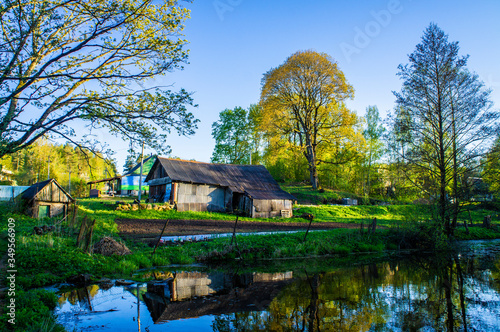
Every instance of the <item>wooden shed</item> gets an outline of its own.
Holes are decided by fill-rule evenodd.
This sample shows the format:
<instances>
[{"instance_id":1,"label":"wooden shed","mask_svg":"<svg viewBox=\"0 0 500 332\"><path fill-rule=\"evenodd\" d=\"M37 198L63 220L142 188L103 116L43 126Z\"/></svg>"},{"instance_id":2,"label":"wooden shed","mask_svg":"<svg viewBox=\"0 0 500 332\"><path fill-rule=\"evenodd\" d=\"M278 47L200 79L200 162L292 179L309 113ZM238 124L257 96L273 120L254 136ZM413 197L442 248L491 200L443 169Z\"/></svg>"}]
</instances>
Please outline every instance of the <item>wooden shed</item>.
<instances>
[{"instance_id":1,"label":"wooden shed","mask_svg":"<svg viewBox=\"0 0 500 332\"><path fill-rule=\"evenodd\" d=\"M66 216L69 209L69 205L73 203L74 199L67 193L55 179L50 179L45 181L36 183L31 186L22 193L21 197L26 207L27 214L35 218L52 217L60 215Z\"/></svg>"},{"instance_id":2,"label":"wooden shed","mask_svg":"<svg viewBox=\"0 0 500 332\"><path fill-rule=\"evenodd\" d=\"M146 179L150 189L150 200L157 202L169 202L176 205L178 211L218 211L233 212L238 211L248 216L256 218L283 217L291 217L294 197L281 189L264 166L258 165L240 165L214 164L157 157Z\"/></svg>"}]
</instances>

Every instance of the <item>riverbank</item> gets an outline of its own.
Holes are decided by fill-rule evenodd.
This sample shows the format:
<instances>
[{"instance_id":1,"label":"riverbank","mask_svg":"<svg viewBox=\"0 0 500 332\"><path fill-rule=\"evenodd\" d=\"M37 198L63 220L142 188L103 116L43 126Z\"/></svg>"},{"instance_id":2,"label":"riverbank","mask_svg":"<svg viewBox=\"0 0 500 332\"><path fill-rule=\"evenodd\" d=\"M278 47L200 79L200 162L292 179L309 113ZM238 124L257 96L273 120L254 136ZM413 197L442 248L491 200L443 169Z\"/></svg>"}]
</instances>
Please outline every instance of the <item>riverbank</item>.
<instances>
[{"instance_id":1,"label":"riverbank","mask_svg":"<svg viewBox=\"0 0 500 332\"><path fill-rule=\"evenodd\" d=\"M162 217L163 221L154 221L159 225L164 224L164 219L173 217L197 220L208 217L220 220L229 227L233 225L235 217L223 214L181 213L174 211L162 214L156 211L115 211L113 203L90 200L81 204L75 224L71 225L71 218L61 223L57 219L36 220L3 208L0 216L4 223L9 217L16 220L16 268L18 272L16 282L18 290L16 296L19 324L15 329L22 331L31 326L52 326L51 309L55 306L54 297L46 292L33 289L40 287L66 281L75 276L84 275L90 280L96 281L104 277L115 279L120 278L131 278L136 270L174 264L211 263L238 261L244 264L260 260L275 260L285 258L301 258L338 255L346 258L349 254L375 252L384 255L407 249L428 248L439 249L446 244L446 239L436 237L435 229L427 223L397 220L384 229L377 228L375 232L367 230L368 221L373 217L366 214L358 223L352 223L352 230L344 227L350 224L344 222L336 225L343 228L312 232L305 237L308 220L300 218L285 220L303 225L303 232L257 236L236 237L233 241L230 237L203 242L192 242L158 247L156 251L146 242L120 237L120 222L116 219L127 217L135 223L140 220ZM98 254L89 254L76 246L76 239L79 232L79 223L85 217L96 220L93 235L93 243L105 236L110 236L129 247L132 253L125 256L106 256ZM496 228L489 230L478 227L469 227L469 234L463 229L457 229L456 240L471 239L500 238L500 234ZM35 235L33 229L44 225L57 227L43 235ZM320 227L322 218L314 218L313 227ZM248 218L240 218L242 223L258 225ZM276 220L259 220L270 227ZM7 226L2 224L2 236L6 238ZM345 215L354 210L346 206ZM1 320L5 324L7 318L4 313ZM328 228L333 228L336 223L330 222ZM329 207L317 207L328 211Z\"/></svg>"}]
</instances>

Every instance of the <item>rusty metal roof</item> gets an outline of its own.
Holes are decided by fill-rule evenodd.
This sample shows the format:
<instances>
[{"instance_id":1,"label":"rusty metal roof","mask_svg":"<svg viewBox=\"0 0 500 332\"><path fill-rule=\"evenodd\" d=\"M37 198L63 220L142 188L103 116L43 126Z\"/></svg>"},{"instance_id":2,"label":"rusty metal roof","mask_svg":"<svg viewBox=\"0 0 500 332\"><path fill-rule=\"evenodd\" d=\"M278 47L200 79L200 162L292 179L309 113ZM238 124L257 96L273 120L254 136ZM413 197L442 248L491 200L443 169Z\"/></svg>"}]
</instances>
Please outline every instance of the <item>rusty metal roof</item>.
<instances>
[{"instance_id":1,"label":"rusty metal roof","mask_svg":"<svg viewBox=\"0 0 500 332\"><path fill-rule=\"evenodd\" d=\"M265 167L261 165L239 165L206 163L158 157L150 172L146 178L146 181L153 179L154 170L161 164L169 178L175 182L180 182L200 184L207 184L230 188L234 192L245 194L254 199L287 199L296 200L292 195L282 190Z\"/></svg>"}]
</instances>

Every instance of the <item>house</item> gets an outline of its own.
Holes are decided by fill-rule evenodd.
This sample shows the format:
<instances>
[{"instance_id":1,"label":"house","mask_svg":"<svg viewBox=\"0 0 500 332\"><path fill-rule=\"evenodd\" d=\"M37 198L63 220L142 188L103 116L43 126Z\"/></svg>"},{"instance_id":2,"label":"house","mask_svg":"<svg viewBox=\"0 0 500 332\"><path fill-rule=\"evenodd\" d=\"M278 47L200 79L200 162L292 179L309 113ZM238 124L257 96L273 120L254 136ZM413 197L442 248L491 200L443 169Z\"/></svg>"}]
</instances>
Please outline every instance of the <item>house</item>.
<instances>
[{"instance_id":1,"label":"house","mask_svg":"<svg viewBox=\"0 0 500 332\"><path fill-rule=\"evenodd\" d=\"M146 179L150 189L150 201L159 202L169 202L176 205L178 211L211 211L240 212L245 215L255 218L284 217L291 217L294 197L281 189L264 166L258 165L240 165L214 164L157 157Z\"/></svg>"},{"instance_id":2,"label":"house","mask_svg":"<svg viewBox=\"0 0 500 332\"><path fill-rule=\"evenodd\" d=\"M27 214L35 218L52 217L62 214L66 217L69 209L69 205L74 202L73 198L67 193L55 179L50 179L45 181L36 183L31 186L22 193L20 197L27 209Z\"/></svg>"},{"instance_id":3,"label":"house","mask_svg":"<svg viewBox=\"0 0 500 332\"><path fill-rule=\"evenodd\" d=\"M128 172L121 177L121 183L120 187L122 195L137 195L139 190L140 176L140 163L135 166ZM145 181L146 176L152 167L156 157L152 155L143 160L143 164L142 173L143 175L142 179L141 190L148 191L149 188Z\"/></svg>"}]
</instances>

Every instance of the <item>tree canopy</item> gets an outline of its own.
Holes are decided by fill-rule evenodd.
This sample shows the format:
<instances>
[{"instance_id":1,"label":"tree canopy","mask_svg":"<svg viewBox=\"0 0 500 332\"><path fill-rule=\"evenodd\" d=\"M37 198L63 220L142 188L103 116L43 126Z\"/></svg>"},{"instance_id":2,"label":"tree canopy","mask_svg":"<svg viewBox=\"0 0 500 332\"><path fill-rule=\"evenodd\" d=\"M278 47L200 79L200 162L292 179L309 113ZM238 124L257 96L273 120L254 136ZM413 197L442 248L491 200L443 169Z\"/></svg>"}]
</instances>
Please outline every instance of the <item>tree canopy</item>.
<instances>
[{"instance_id":1,"label":"tree canopy","mask_svg":"<svg viewBox=\"0 0 500 332\"><path fill-rule=\"evenodd\" d=\"M226 109L219 114L219 120L212 124L212 136L215 140L216 144L212 156L211 161L215 163L240 164L249 164L253 146L252 134L255 126L251 114L241 107L236 107L233 109Z\"/></svg>"},{"instance_id":2,"label":"tree canopy","mask_svg":"<svg viewBox=\"0 0 500 332\"><path fill-rule=\"evenodd\" d=\"M347 122L352 122L352 117L343 102L347 99L353 97L354 89L347 81L342 71L338 68L337 64L328 54L311 51L300 51L293 54L281 65L268 71L263 76L260 103L263 109L262 128L269 133L278 137L285 137L299 147L307 160L311 184L314 189L319 187L317 150L319 146L334 139L338 133L337 129L347 125Z\"/></svg>"},{"instance_id":3,"label":"tree canopy","mask_svg":"<svg viewBox=\"0 0 500 332\"><path fill-rule=\"evenodd\" d=\"M97 142L88 136L78 138L74 129L75 123L86 124L89 129L105 128L112 134L135 140L144 140L150 147L166 152L169 148L164 143L167 135L174 129L181 135L193 134L198 122L186 107L194 103L189 93L182 89L175 92L160 86L151 86L152 79L161 80L164 74L176 69L181 69L188 56L188 51L184 47L188 41L182 39L183 22L189 17L189 11L178 4L177 0L163 0L159 5L150 0L82 0L24 1L2 0L0 4L1 29L0 34L0 157L26 148L44 135L62 137L76 145L93 149L98 149Z\"/></svg>"},{"instance_id":4,"label":"tree canopy","mask_svg":"<svg viewBox=\"0 0 500 332\"><path fill-rule=\"evenodd\" d=\"M115 176L117 172L116 166L113 160L107 159L102 155L98 155L94 154L89 151L67 144L61 145L52 143L45 138L41 138L27 148L5 156L0 159L0 168L14 172L12 180L0 184L19 185L31 185L37 182L45 180L50 177L55 179L69 192L75 197L85 197L88 193L88 189L87 182ZM104 185L104 183L99 185L101 189Z\"/></svg>"}]
</instances>

